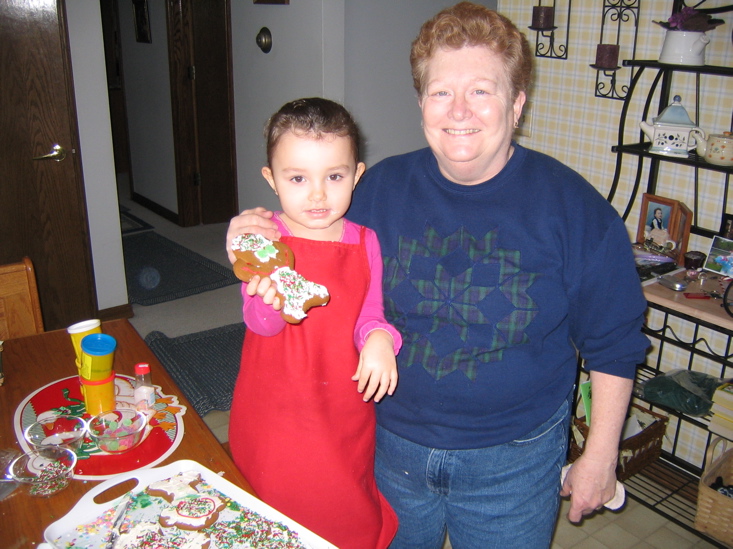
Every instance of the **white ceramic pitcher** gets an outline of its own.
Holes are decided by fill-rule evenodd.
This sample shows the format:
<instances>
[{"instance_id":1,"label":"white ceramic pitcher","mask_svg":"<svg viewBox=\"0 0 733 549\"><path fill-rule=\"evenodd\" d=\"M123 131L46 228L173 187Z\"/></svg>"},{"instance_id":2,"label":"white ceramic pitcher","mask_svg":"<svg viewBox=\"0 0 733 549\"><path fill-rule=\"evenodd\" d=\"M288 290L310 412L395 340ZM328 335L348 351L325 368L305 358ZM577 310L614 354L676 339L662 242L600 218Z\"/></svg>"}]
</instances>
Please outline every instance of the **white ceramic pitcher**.
<instances>
[{"instance_id":1,"label":"white ceramic pitcher","mask_svg":"<svg viewBox=\"0 0 733 549\"><path fill-rule=\"evenodd\" d=\"M705 48L711 39L703 32L689 31L667 30L659 60L661 63L681 65L705 65Z\"/></svg>"}]
</instances>

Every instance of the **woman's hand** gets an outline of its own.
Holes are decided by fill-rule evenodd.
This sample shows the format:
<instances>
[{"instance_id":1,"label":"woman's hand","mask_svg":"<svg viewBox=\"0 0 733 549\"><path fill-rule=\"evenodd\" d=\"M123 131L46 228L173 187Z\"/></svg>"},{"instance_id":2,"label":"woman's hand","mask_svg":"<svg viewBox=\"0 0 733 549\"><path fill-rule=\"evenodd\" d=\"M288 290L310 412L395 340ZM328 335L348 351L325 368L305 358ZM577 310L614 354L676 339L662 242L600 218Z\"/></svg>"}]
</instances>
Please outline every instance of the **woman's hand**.
<instances>
[{"instance_id":1,"label":"woman's hand","mask_svg":"<svg viewBox=\"0 0 733 549\"><path fill-rule=\"evenodd\" d=\"M261 297L264 303L272 306L275 311L278 311L282 309L282 304L281 300L277 295L277 291L275 285L269 277L262 277L258 275L255 275L246 286L246 292L249 296L253 296L257 295Z\"/></svg>"},{"instance_id":2,"label":"woman's hand","mask_svg":"<svg viewBox=\"0 0 733 549\"><path fill-rule=\"evenodd\" d=\"M237 216L231 219L227 232L226 239L226 250L230 261L233 265L236 259L231 248L231 243L236 236L249 233L261 235L270 240L276 241L280 239L281 235L277 228L277 224L271 219L275 213L262 207L255 207L257 208L245 210Z\"/></svg>"},{"instance_id":3,"label":"woman's hand","mask_svg":"<svg viewBox=\"0 0 733 549\"><path fill-rule=\"evenodd\" d=\"M375 402L379 402L385 394L392 395L397 385L398 376L392 336L386 330L376 329L369 334L360 354L358 366L355 374L351 379L358 382L357 391L363 394L363 399L366 403L373 397Z\"/></svg>"},{"instance_id":4,"label":"woman's hand","mask_svg":"<svg viewBox=\"0 0 733 549\"><path fill-rule=\"evenodd\" d=\"M567 517L570 522L577 523L581 521L585 515L589 515L601 509L603 505L613 499L616 491L616 477L615 468L616 462L612 461L610 465L606 462L591 459L586 456L582 455L573 463L561 488L560 497L571 496L571 503Z\"/></svg>"}]
</instances>

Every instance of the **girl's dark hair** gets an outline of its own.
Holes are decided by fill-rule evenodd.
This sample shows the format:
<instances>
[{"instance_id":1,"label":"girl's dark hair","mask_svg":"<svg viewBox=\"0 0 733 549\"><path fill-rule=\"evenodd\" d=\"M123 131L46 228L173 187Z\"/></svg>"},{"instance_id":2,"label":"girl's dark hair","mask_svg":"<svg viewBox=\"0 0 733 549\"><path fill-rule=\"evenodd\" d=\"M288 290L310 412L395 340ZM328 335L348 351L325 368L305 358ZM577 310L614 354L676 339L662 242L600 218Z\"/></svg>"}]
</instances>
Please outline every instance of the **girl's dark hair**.
<instances>
[{"instance_id":1,"label":"girl's dark hair","mask_svg":"<svg viewBox=\"0 0 733 549\"><path fill-rule=\"evenodd\" d=\"M339 103L323 98L314 97L298 99L285 104L270 118L265 127L267 162L270 166L273 153L281 137L289 131L299 136L306 136L321 139L329 135L348 137L351 141L355 161L359 162L359 152L360 136L358 128L350 113Z\"/></svg>"}]
</instances>

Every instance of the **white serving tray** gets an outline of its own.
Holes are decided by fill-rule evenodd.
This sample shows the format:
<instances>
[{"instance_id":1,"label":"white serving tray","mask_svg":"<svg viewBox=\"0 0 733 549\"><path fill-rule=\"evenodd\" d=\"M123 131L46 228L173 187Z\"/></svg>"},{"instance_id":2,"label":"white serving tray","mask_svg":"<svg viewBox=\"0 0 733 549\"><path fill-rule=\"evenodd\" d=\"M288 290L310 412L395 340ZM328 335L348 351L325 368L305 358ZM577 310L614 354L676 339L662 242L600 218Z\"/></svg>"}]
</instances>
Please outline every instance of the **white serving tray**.
<instances>
[{"instance_id":1,"label":"white serving tray","mask_svg":"<svg viewBox=\"0 0 733 549\"><path fill-rule=\"evenodd\" d=\"M126 494L102 504L95 503L94 498L113 487L131 479L135 479L139 482L130 492L135 494L143 490L151 483L169 478L179 473L190 471L198 472L204 481L240 505L245 506L270 520L282 523L298 534L302 543L312 549L337 549L336 547L315 534L199 463L191 460L180 460L163 467L142 469L117 475L95 486L81 498L67 514L47 527L44 533L44 540L55 548L54 541L71 532L78 526L91 523L111 509L117 507ZM106 532L100 532L100 538L105 541L109 533L108 528ZM105 544L101 543L87 548L98 547L104 548Z\"/></svg>"}]
</instances>

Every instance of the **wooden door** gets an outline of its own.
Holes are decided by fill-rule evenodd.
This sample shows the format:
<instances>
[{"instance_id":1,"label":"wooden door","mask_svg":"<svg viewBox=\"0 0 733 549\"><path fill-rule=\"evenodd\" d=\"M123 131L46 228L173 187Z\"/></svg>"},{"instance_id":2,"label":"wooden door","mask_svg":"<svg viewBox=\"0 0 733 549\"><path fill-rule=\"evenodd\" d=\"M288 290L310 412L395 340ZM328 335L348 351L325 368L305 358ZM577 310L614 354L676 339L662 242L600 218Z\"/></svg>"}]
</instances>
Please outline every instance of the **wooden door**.
<instances>
[{"instance_id":1,"label":"wooden door","mask_svg":"<svg viewBox=\"0 0 733 549\"><path fill-rule=\"evenodd\" d=\"M74 322L95 316L97 309L85 199L81 170L80 153L65 15L64 0L39 2L34 0L0 0L0 207L0 263L18 262L25 255L30 257L35 267L45 327L49 330L65 327ZM67 156L40 160L33 159L52 153L55 146L63 148Z\"/></svg>"},{"instance_id":2,"label":"wooden door","mask_svg":"<svg viewBox=\"0 0 733 549\"><path fill-rule=\"evenodd\" d=\"M227 222L238 213L234 116L233 107L234 103L232 78L230 2L218 0L196 0L192 2L193 37L196 72L196 101L197 137L200 183L201 222L205 224Z\"/></svg>"},{"instance_id":3,"label":"wooden door","mask_svg":"<svg viewBox=\"0 0 733 549\"><path fill-rule=\"evenodd\" d=\"M177 185L178 223L184 226L225 222L238 213L235 152L230 22L229 0L169 0L167 5L169 58Z\"/></svg>"}]
</instances>

